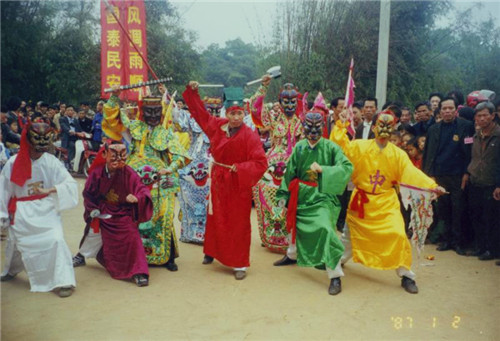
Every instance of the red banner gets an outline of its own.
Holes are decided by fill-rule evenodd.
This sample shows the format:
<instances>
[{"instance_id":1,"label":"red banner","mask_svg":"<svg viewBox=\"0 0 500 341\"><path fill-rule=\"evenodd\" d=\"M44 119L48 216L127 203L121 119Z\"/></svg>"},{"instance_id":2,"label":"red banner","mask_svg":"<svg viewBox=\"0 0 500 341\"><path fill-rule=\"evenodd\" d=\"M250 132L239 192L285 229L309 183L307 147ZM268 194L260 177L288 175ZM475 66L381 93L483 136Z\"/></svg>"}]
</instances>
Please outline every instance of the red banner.
<instances>
[{"instance_id":1,"label":"red banner","mask_svg":"<svg viewBox=\"0 0 500 341\"><path fill-rule=\"evenodd\" d=\"M109 98L110 93L105 93L104 89L109 88L114 85L121 85L132 84L147 81L148 73L147 67L139 53L147 60L146 27L146 16L144 2L143 0L129 0L125 1L115 0L107 0L117 18L107 11L105 2L101 0L101 96L103 98ZM126 99L136 101L138 98L139 88L123 91L120 94L121 99ZM135 49L130 40L136 45Z\"/></svg>"}]
</instances>

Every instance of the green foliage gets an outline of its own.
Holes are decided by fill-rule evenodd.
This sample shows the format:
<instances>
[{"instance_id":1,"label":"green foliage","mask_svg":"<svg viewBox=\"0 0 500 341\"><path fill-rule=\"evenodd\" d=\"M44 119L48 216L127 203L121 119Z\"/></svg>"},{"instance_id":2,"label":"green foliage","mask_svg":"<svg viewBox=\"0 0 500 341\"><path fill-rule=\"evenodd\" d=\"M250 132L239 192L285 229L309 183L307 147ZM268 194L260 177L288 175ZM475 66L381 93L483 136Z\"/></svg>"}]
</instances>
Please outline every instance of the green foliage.
<instances>
[{"instance_id":1,"label":"green foliage","mask_svg":"<svg viewBox=\"0 0 500 341\"><path fill-rule=\"evenodd\" d=\"M96 0L90 1L1 1L1 84L2 102L12 95L35 101L42 100L51 103L58 101L77 104L84 100L96 102L100 96L100 2ZM172 5L166 1L146 1L149 64L159 77L173 76L174 82L169 86L181 88L195 75L199 64L199 54L192 48L193 34L184 30L177 21L177 15Z\"/></svg>"},{"instance_id":2,"label":"green foliage","mask_svg":"<svg viewBox=\"0 0 500 341\"><path fill-rule=\"evenodd\" d=\"M429 92L438 91L445 93L456 88L467 94L472 91L486 88L499 93L500 75L497 68L500 57L500 30L490 18L473 24L470 8L459 16L460 20L450 27L436 29L435 22L441 16L452 17L453 9L448 1L391 1L391 22L387 100L399 100L409 106L428 97ZM329 99L344 94L351 56L355 59L354 77L356 85L355 95L357 100L375 95L380 1L358 1L294 0L282 4L274 29L273 50L262 53L264 59L259 64L282 64L283 82L289 81L297 85L302 92L308 91L312 94L321 91Z\"/></svg>"},{"instance_id":3,"label":"green foliage","mask_svg":"<svg viewBox=\"0 0 500 341\"><path fill-rule=\"evenodd\" d=\"M258 72L257 63L260 58L258 49L253 45L244 43L240 38L235 40L227 41L222 48L215 44L210 45L202 54L201 59L200 81L203 83L218 84L223 84L227 87L244 87L246 82L257 78L263 74ZM219 95L215 92L220 92L220 89L215 91L204 91L208 94Z\"/></svg>"}]
</instances>

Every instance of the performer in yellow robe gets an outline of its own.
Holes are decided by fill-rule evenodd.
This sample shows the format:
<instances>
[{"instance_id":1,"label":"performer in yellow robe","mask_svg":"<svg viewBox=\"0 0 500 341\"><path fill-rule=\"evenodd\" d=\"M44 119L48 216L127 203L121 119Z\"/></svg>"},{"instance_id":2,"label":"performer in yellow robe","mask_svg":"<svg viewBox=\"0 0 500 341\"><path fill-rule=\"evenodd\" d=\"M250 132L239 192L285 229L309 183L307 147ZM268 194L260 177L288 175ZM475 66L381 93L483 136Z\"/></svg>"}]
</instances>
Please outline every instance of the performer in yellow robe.
<instances>
[{"instance_id":1,"label":"performer in yellow robe","mask_svg":"<svg viewBox=\"0 0 500 341\"><path fill-rule=\"evenodd\" d=\"M340 145L345 154L354 165L352 180L355 186L348 209L346 219L348 227L345 232L343 239L345 250L342 262L344 263L352 256L354 261L376 269L396 269L398 274L402 279L402 285L405 290L411 293L417 293L418 289L414 280L415 275L411 270L412 258L411 247L405 232L405 227L396 190L397 184L402 183L435 190L437 194L443 193L444 189L440 187L431 179L413 165L405 152L388 141L397 120L391 111L384 111L379 114L376 123L373 128L376 138L368 140L359 140L349 141L346 128L345 113L341 114L343 120L338 120L331 134L330 139Z\"/></svg>"}]
</instances>

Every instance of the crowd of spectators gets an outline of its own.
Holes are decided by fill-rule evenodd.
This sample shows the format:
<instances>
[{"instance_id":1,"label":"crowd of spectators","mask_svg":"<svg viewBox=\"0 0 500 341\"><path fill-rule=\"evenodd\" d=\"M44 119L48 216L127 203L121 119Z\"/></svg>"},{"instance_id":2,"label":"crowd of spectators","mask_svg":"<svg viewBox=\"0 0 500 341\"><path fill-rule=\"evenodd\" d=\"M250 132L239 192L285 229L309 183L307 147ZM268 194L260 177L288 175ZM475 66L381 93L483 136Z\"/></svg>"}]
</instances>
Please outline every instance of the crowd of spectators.
<instances>
[{"instance_id":1,"label":"crowd of spectators","mask_svg":"<svg viewBox=\"0 0 500 341\"><path fill-rule=\"evenodd\" d=\"M52 127L55 133L55 148L51 151L63 161L67 169L73 173L81 170L80 164L82 149L76 141L89 140L89 147L97 151L102 142L102 131L101 127L103 102L97 102L96 113L91 109L89 102L81 102L78 107L72 104L60 102L50 105L43 101L39 101L35 104L29 101L24 101L17 97L10 97L1 108L1 140L2 144L0 152L0 167L4 164L6 159L18 153L22 129L28 120L33 120L40 118Z\"/></svg>"}]
</instances>

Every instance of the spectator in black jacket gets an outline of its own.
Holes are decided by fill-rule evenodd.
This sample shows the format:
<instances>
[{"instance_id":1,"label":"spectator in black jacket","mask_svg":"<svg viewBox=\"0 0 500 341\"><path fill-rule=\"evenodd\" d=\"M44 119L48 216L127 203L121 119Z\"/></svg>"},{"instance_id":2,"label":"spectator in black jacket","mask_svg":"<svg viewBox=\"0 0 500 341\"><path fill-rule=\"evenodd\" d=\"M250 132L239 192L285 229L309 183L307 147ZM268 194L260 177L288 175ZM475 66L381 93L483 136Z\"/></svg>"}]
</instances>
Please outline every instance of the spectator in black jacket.
<instances>
[{"instance_id":1,"label":"spectator in black jacket","mask_svg":"<svg viewBox=\"0 0 500 341\"><path fill-rule=\"evenodd\" d=\"M72 170L71 163L75 156L75 143L77 139L75 134L82 131L77 118L75 118L75 114L74 105L68 104L65 111L65 116L61 117L59 122L61 127L61 147L68 150L68 159L66 162L66 168L70 171Z\"/></svg>"},{"instance_id":2,"label":"spectator in black jacket","mask_svg":"<svg viewBox=\"0 0 500 341\"><path fill-rule=\"evenodd\" d=\"M466 170L470 162L474 130L474 125L470 122L461 118L457 117L456 103L453 97L446 97L439 103L439 109L442 117L442 121L431 126L428 131L424 151L422 170L430 176L435 178L437 183L448 190L451 194L442 196L438 202L438 217L444 221L445 227L444 243L440 244L437 250L442 251L453 249L460 255L465 255L464 245L464 231L461 221L461 217L464 206L464 190L467 180Z\"/></svg>"}]
</instances>

